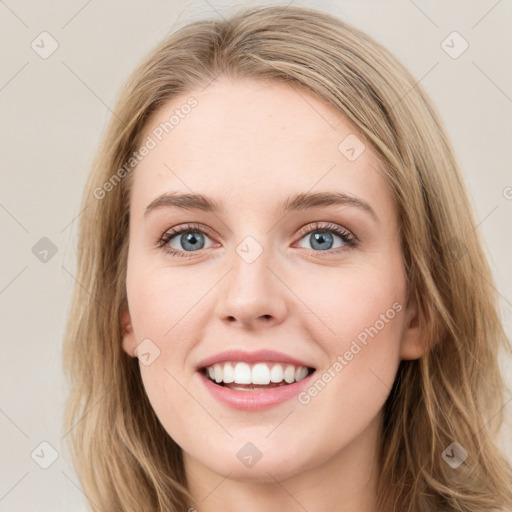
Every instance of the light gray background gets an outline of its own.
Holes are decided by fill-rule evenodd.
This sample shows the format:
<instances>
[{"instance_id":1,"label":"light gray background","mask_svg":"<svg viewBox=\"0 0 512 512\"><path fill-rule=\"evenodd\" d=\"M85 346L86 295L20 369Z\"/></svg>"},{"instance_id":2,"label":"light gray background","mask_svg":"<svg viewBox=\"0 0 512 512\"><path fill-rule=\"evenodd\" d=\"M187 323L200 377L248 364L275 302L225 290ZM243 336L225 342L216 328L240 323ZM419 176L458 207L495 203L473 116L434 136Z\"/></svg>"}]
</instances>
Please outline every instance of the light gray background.
<instances>
[{"instance_id":1,"label":"light gray background","mask_svg":"<svg viewBox=\"0 0 512 512\"><path fill-rule=\"evenodd\" d=\"M0 226L2 241L0 276L1 359L0 384L0 511L85 511L85 500L70 463L61 422L66 389L61 370L62 337L74 280L77 215L86 175L122 83L141 58L176 26L204 16L228 15L237 6L253 5L257 2L219 2L199 0L193 2L141 1L56 0L38 3L25 0L0 0L0 137L2 148L0 187ZM511 167L512 143L512 5L508 0L397 1L342 0L313 2L295 1L295 5L312 6L330 12L365 30L392 51L414 74L433 99L445 122L470 189L497 283L503 320L509 337L512 333L512 272L511 263L512 179ZM43 60L30 46L42 31L48 31L60 46L49 58ZM455 60L444 51L440 43L455 30L469 43L469 48ZM57 254L44 264L32 252L33 245L46 236L59 248ZM30 456L35 449L40 461L49 461L49 448L38 448L43 440L51 444L60 456L48 469L42 469ZM502 430L501 443L508 457L512 459L511 427ZM503 358L503 367L511 374L512 365L509 356ZM510 419L512 402L504 407ZM258 2L262 4L289 2Z\"/></svg>"}]
</instances>

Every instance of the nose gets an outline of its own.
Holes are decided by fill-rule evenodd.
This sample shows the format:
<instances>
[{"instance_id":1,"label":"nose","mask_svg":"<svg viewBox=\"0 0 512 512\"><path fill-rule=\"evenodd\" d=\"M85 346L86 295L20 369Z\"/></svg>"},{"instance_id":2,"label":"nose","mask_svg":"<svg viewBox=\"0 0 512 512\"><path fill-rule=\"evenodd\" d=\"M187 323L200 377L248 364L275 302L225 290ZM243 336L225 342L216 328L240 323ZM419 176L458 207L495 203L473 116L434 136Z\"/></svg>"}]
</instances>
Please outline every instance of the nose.
<instances>
[{"instance_id":1,"label":"nose","mask_svg":"<svg viewBox=\"0 0 512 512\"><path fill-rule=\"evenodd\" d=\"M216 310L218 318L225 324L238 324L241 328L250 329L256 329L275 326L283 322L287 313L286 287L278 276L278 272L274 269L270 250L264 250L253 260L245 257L243 252L235 252L231 261L231 268L227 275L220 284L219 297Z\"/></svg>"}]
</instances>

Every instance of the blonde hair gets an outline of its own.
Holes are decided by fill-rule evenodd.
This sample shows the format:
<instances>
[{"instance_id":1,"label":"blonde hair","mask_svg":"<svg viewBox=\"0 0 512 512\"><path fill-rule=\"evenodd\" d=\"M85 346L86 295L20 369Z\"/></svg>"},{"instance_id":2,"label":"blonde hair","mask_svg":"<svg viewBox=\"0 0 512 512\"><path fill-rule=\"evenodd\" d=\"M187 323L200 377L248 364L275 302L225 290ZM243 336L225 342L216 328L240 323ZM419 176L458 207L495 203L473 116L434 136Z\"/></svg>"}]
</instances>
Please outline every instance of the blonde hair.
<instances>
[{"instance_id":1,"label":"blonde hair","mask_svg":"<svg viewBox=\"0 0 512 512\"><path fill-rule=\"evenodd\" d=\"M498 350L508 344L499 316L493 280L454 154L436 110L416 80L393 55L366 34L331 15L308 8L275 6L246 8L223 20L204 20L190 23L170 35L138 66L124 86L95 159L85 190L80 221L77 277L64 346L65 369L71 385L65 419L77 474L90 503L106 511L184 511L191 505L180 447L168 436L147 399L136 360L122 351L120 313L127 308L125 283L128 242L130 178L119 179L100 200L93 192L111 179L139 147L152 115L166 102L178 94L202 88L220 76L281 81L313 92L344 116L380 157L382 170L391 187L399 219L409 295L416 300L428 350L419 360L401 361L394 385L385 406L380 455L379 505L383 511L417 512L438 511L489 511L512 506L512 469L493 441L502 422L503 383L498 364ZM455 441L467 451L469 457L455 470L446 463L441 454Z\"/></svg>"}]
</instances>

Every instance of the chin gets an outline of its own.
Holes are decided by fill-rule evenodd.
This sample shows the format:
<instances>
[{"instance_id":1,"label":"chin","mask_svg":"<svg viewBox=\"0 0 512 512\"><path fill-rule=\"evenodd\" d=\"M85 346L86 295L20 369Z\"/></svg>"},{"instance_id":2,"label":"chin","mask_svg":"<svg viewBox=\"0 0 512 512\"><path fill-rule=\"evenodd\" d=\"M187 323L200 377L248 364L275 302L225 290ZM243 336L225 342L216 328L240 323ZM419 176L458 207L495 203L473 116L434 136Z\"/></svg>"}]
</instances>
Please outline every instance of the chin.
<instances>
[{"instance_id":1,"label":"chin","mask_svg":"<svg viewBox=\"0 0 512 512\"><path fill-rule=\"evenodd\" d=\"M230 447L220 446L218 454L208 449L210 457L204 458L204 451L197 455L191 455L196 459L196 463L219 475L239 482L272 483L276 481L282 481L314 468L321 461L308 459L308 454L301 450L287 449L280 440L279 446L273 445L267 438L265 447L255 441L254 445L247 441L230 441ZM260 451L255 445L262 446ZM301 457L296 456L301 452ZM267 430L265 435L269 435ZM314 458L314 454L309 454Z\"/></svg>"},{"instance_id":2,"label":"chin","mask_svg":"<svg viewBox=\"0 0 512 512\"><path fill-rule=\"evenodd\" d=\"M229 473L229 479L235 481L249 483L273 483L286 480L294 476L304 470L298 465L291 465L283 466L283 461L263 461L263 458L252 467L244 467L242 463L237 462L229 464L224 464L219 467L210 468L220 475L227 476Z\"/></svg>"}]
</instances>

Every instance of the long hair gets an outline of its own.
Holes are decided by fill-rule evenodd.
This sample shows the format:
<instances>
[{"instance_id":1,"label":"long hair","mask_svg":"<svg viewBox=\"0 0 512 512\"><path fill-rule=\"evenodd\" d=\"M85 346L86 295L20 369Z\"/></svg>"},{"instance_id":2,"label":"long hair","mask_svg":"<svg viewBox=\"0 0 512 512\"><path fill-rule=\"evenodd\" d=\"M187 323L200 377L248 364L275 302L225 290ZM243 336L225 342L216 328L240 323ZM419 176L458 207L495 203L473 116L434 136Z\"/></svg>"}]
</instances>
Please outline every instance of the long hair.
<instances>
[{"instance_id":1,"label":"long hair","mask_svg":"<svg viewBox=\"0 0 512 512\"><path fill-rule=\"evenodd\" d=\"M80 219L76 281L64 344L65 369L71 388L66 408L65 423L78 476L91 505L110 511L183 512L193 502L187 488L181 449L162 427L145 394L137 360L123 352L120 313L127 308L125 280L127 262L130 188L134 169L125 165L141 145L152 116L164 103L181 93L204 88L219 76L282 81L297 89L313 92L351 122L360 137L377 152L385 179L390 184L400 222L402 251L406 269L408 295L416 300L428 350L417 360L401 361L391 393L385 403L379 457L381 470L377 494L382 511L418 512L439 511L491 511L512 507L512 469L494 440L502 421L503 382L498 363L498 353L509 344L501 323L493 280L459 166L440 118L420 84L392 54L366 34L331 15L306 7L261 6L240 10L227 19L194 21L171 34L148 55L124 84L93 164L84 194ZM448 464L457 454L459 467Z\"/></svg>"}]
</instances>

